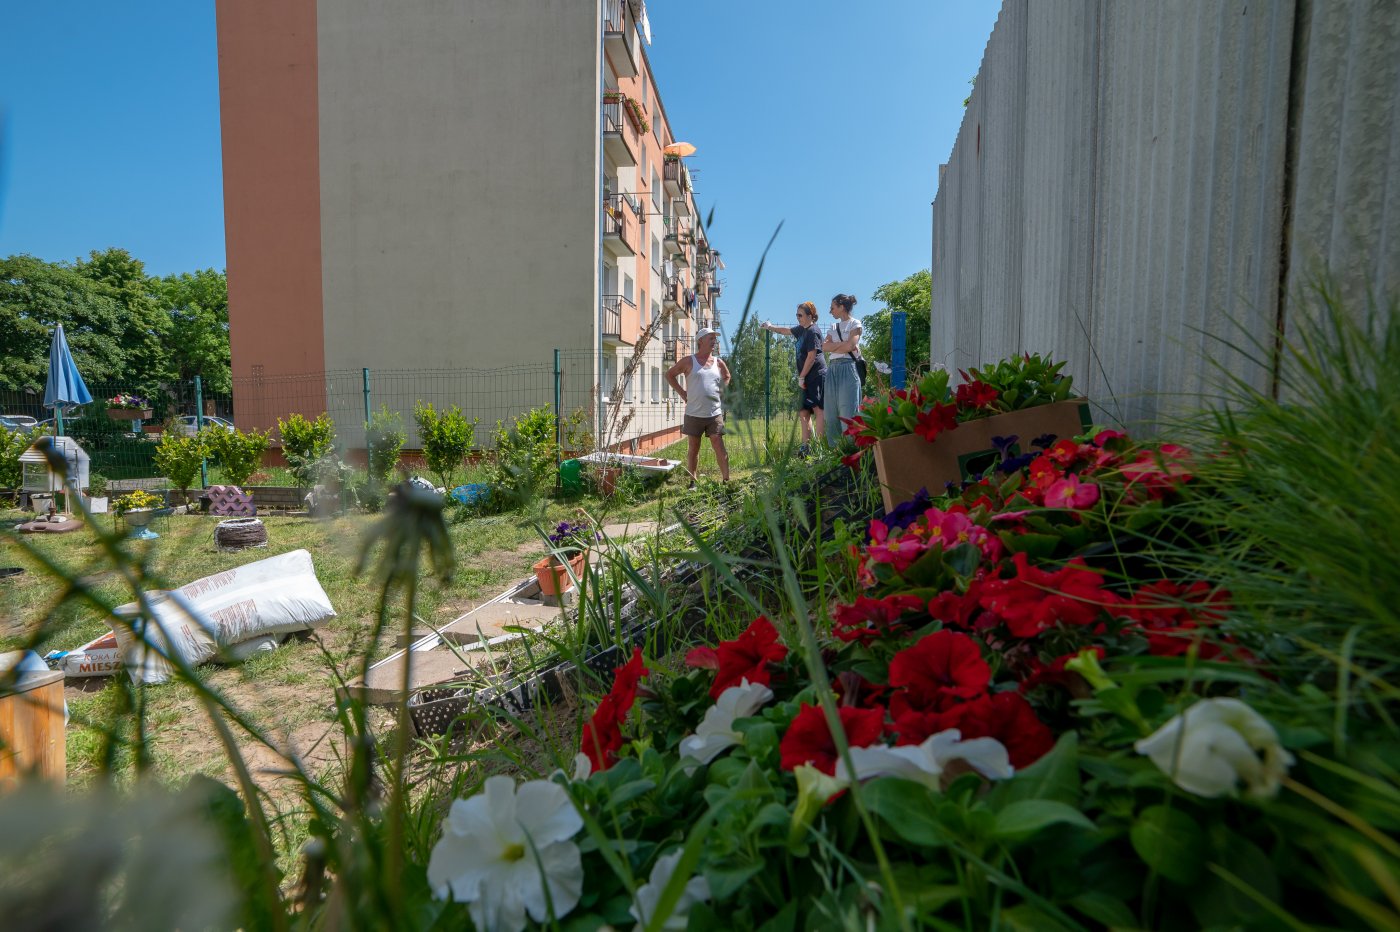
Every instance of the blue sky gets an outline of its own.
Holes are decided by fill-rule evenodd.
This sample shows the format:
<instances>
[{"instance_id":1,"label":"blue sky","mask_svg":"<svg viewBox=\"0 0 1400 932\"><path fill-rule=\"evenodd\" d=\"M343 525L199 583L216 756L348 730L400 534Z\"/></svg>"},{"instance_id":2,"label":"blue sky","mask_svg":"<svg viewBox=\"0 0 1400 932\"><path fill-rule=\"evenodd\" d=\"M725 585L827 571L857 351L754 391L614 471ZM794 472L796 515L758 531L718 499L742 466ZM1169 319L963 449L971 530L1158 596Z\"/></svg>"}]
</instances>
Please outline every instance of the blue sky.
<instances>
[{"instance_id":1,"label":"blue sky","mask_svg":"<svg viewBox=\"0 0 1400 932\"><path fill-rule=\"evenodd\" d=\"M862 4L824 0L709 0L694 4L660 0L648 6L655 41L649 52L673 128L700 150L691 161L703 214L716 207L711 241L724 254L728 287L721 303L728 325L736 324L759 254L779 220L785 222L760 284L754 307L764 317L785 319L799 300L816 300L822 309L837 291L857 294L858 314L876 309L869 296L881 284L928 266L937 165L948 158L999 2L990 1L876 0ZM104 246L125 246L156 274L225 266L214 0L145 0L133 5L85 2L12 4L6 15L7 48L0 64L0 256L24 251L47 259L72 259Z\"/></svg>"}]
</instances>

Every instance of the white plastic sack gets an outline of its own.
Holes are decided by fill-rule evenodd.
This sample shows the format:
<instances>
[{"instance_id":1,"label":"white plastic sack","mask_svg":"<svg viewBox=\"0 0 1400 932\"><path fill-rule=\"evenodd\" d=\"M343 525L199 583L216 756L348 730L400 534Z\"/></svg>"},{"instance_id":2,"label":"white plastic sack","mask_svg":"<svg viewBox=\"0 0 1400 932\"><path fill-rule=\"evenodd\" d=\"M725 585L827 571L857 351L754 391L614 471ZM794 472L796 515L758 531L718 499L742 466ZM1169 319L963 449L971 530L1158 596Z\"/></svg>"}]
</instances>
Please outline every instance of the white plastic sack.
<instances>
[{"instance_id":1,"label":"white plastic sack","mask_svg":"<svg viewBox=\"0 0 1400 932\"><path fill-rule=\"evenodd\" d=\"M171 592L148 592L155 617L134 626L121 622L113 623L130 676L141 682L165 682L172 669L166 660L172 647L191 665L202 663L224 649L264 635L280 634L322 626L336 614L316 576L309 552L303 549L272 557L194 581ZM117 616L130 619L140 614L137 603L120 606Z\"/></svg>"},{"instance_id":2,"label":"white plastic sack","mask_svg":"<svg viewBox=\"0 0 1400 932\"><path fill-rule=\"evenodd\" d=\"M66 678L76 678L113 675L122 669L121 650L114 633L108 632L71 651L63 652L53 651L48 658L57 664L57 668L63 671Z\"/></svg>"},{"instance_id":3,"label":"white plastic sack","mask_svg":"<svg viewBox=\"0 0 1400 932\"><path fill-rule=\"evenodd\" d=\"M241 663L257 655L273 651L281 644L286 635L278 633L259 636L221 649L218 658L219 662L228 664Z\"/></svg>"}]
</instances>

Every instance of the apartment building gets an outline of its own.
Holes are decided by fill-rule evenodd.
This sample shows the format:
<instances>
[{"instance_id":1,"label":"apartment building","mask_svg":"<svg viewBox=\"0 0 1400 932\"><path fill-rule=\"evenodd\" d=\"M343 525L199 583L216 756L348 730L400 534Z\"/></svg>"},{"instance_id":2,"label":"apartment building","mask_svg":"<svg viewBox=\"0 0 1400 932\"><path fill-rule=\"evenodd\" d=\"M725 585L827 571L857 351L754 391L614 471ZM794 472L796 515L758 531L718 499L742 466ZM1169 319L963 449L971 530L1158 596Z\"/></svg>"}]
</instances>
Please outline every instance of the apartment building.
<instances>
[{"instance_id":1,"label":"apartment building","mask_svg":"<svg viewBox=\"0 0 1400 932\"><path fill-rule=\"evenodd\" d=\"M640 0L395 0L217 0L234 408L242 426L260 426L275 413L262 386L317 373L297 394L296 409L327 410L354 436L363 408L341 389L362 369L398 373L549 368L556 348L567 361L574 399L594 419L607 402L624 402L633 413L622 437L649 447L672 437L680 412L662 377L665 364L690 350L697 327L716 318L717 260L696 207L690 160L667 157L665 147L687 138L670 124L646 53L645 10ZM490 404L517 410L554 401L548 387L525 379ZM475 412L488 424L509 410ZM599 388L584 403L578 387Z\"/></svg>"}]
</instances>

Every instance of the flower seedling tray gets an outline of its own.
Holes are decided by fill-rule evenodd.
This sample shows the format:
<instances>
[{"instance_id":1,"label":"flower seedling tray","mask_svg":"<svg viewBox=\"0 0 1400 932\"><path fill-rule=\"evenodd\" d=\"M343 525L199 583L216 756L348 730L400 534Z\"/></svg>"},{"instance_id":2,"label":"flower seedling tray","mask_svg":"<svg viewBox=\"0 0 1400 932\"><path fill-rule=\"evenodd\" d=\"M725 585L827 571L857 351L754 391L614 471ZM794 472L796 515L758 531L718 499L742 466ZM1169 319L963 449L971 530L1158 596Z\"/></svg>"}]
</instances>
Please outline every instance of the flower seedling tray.
<instances>
[{"instance_id":1,"label":"flower seedling tray","mask_svg":"<svg viewBox=\"0 0 1400 932\"><path fill-rule=\"evenodd\" d=\"M1033 440L1044 437L1065 439L1087 431L1093 425L1088 403L1086 399L1074 399L959 423L955 429L943 432L932 443L913 433L878 441L874 447L875 461L886 511L915 498L921 489L934 496L942 494L949 483L960 483L992 467L1000 454L992 439L1016 436L1018 451L1029 452Z\"/></svg>"}]
</instances>

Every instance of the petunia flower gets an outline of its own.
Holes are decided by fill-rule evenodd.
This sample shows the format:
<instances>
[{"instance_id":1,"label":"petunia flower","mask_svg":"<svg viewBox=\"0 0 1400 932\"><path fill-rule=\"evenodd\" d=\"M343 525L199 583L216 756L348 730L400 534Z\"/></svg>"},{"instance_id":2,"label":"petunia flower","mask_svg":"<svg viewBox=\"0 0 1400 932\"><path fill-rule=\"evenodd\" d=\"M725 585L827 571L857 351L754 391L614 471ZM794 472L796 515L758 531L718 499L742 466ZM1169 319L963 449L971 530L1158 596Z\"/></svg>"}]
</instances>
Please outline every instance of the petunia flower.
<instances>
[{"instance_id":1,"label":"petunia flower","mask_svg":"<svg viewBox=\"0 0 1400 932\"><path fill-rule=\"evenodd\" d=\"M930 408L917 414L914 433L920 436L928 442L933 442L942 432L954 430L957 426L956 416L958 411L956 406L934 402Z\"/></svg>"},{"instance_id":2,"label":"petunia flower","mask_svg":"<svg viewBox=\"0 0 1400 932\"><path fill-rule=\"evenodd\" d=\"M889 683L895 690L890 705L891 713L897 718L907 710L928 711L941 711L958 702L979 696L985 692L991 680L991 669L983 657L976 641L970 636L945 629L926 635L913 646L896 654L889 664Z\"/></svg>"},{"instance_id":3,"label":"petunia flower","mask_svg":"<svg viewBox=\"0 0 1400 932\"><path fill-rule=\"evenodd\" d=\"M552 912L556 919L572 911L581 897L584 876L579 848L572 840L584 823L562 786L543 780L526 781L517 788L512 778L499 775L487 778L480 794L453 802L444 823L443 835L430 854L426 877L437 898L466 902L475 927L486 932L518 932L525 927L527 915L536 922L546 922Z\"/></svg>"},{"instance_id":4,"label":"petunia flower","mask_svg":"<svg viewBox=\"0 0 1400 932\"><path fill-rule=\"evenodd\" d=\"M960 730L949 729L930 736L919 744L891 747L881 744L851 749L850 754L855 779L863 780L881 776L894 776L921 783L935 790L939 790L944 774L958 761L990 779L1008 779L1015 774L1006 747L994 738L985 737L962 740ZM850 777L843 761L838 761L835 775L837 779Z\"/></svg>"},{"instance_id":5,"label":"petunia flower","mask_svg":"<svg viewBox=\"0 0 1400 932\"><path fill-rule=\"evenodd\" d=\"M751 683L767 685L771 682L770 664L780 661L786 657L788 649L780 640L777 630L765 616L759 616L736 639L719 643L716 648L719 663L715 680L709 693L716 699L728 688L738 685L746 679Z\"/></svg>"},{"instance_id":6,"label":"petunia flower","mask_svg":"<svg viewBox=\"0 0 1400 932\"><path fill-rule=\"evenodd\" d=\"M683 849L678 849L670 854L659 857L652 869L647 883L638 888L634 902L629 908L630 915L639 922L639 928L650 927L662 896L681 860ZM687 927L689 910L695 904L708 901L712 895L707 881L702 875L695 875L687 882L669 915L659 927L667 932L683 932Z\"/></svg>"},{"instance_id":7,"label":"petunia flower","mask_svg":"<svg viewBox=\"0 0 1400 932\"><path fill-rule=\"evenodd\" d=\"M621 725L634 703L640 679L651 672L644 667L640 648L634 648L633 658L617 669L614 684L608 695L602 699L590 720L583 728L580 751L589 758L592 773L608 769L616 760L617 751L622 747Z\"/></svg>"},{"instance_id":8,"label":"petunia flower","mask_svg":"<svg viewBox=\"0 0 1400 932\"><path fill-rule=\"evenodd\" d=\"M739 685L727 688L706 712L694 735L684 738L680 744L681 756L706 765L725 750L742 742L743 738L733 727L736 720L752 716L764 705L773 699L773 692L764 685L750 683L745 678Z\"/></svg>"},{"instance_id":9,"label":"petunia flower","mask_svg":"<svg viewBox=\"0 0 1400 932\"><path fill-rule=\"evenodd\" d=\"M999 615L1015 637L1031 638L1058 623L1079 626L1089 625L1098 620L1103 610L1121 603L1121 597L1103 588L1104 579L1099 573L1089 570L1080 558L1074 558L1058 570L1048 571L1030 565L1026 553L1017 553L1012 556L1015 575L1012 579L987 579L981 587L980 600L982 607Z\"/></svg>"},{"instance_id":10,"label":"petunia flower","mask_svg":"<svg viewBox=\"0 0 1400 932\"><path fill-rule=\"evenodd\" d=\"M905 594L888 596L881 599L859 596L853 605L837 604L833 611L833 634L842 641L867 643L884 634L890 633L905 613L924 609L924 601L918 596Z\"/></svg>"},{"instance_id":11,"label":"petunia flower","mask_svg":"<svg viewBox=\"0 0 1400 932\"><path fill-rule=\"evenodd\" d=\"M930 736L954 727L968 739L985 737L997 739L1007 749L1012 766L1023 769L1036 761L1054 746L1054 735L1024 698L1015 692L1001 692L955 705L942 712L907 711L896 717L894 727L897 734L897 745L920 744Z\"/></svg>"},{"instance_id":12,"label":"petunia flower","mask_svg":"<svg viewBox=\"0 0 1400 932\"><path fill-rule=\"evenodd\" d=\"M804 703L780 742L781 767L791 771L804 764L810 764L824 774L833 775L838 755L837 747L820 706ZM849 746L866 746L874 743L883 732L885 713L883 708L840 707L837 712Z\"/></svg>"},{"instance_id":13,"label":"petunia flower","mask_svg":"<svg viewBox=\"0 0 1400 932\"><path fill-rule=\"evenodd\" d=\"M789 840L792 845L800 842L806 830L822 807L845 791L851 785L848 779L839 779L809 764L802 764L792 769L799 790L791 822Z\"/></svg>"},{"instance_id":14,"label":"petunia flower","mask_svg":"<svg viewBox=\"0 0 1400 932\"><path fill-rule=\"evenodd\" d=\"M1281 745L1272 725L1244 702L1229 698L1202 699L1170 720L1154 733L1133 745L1139 753L1147 756L1181 788L1196 795L1211 798L1232 794L1240 783L1244 784L1247 795L1259 798L1272 798L1295 758Z\"/></svg>"}]
</instances>

